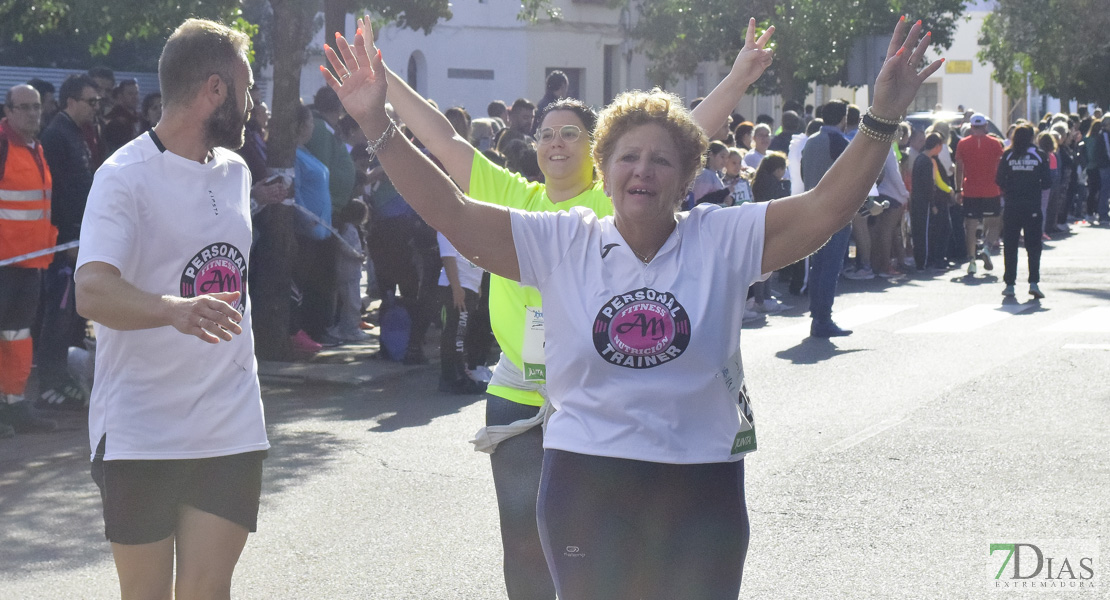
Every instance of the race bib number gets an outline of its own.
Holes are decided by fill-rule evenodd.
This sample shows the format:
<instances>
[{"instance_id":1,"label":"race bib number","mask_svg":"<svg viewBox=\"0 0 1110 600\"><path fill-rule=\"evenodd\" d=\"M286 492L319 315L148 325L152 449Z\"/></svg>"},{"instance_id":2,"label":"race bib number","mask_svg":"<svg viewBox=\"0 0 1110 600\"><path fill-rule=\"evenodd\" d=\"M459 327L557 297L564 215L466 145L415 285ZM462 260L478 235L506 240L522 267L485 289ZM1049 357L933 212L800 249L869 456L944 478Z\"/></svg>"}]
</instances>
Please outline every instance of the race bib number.
<instances>
[{"instance_id":1,"label":"race bib number","mask_svg":"<svg viewBox=\"0 0 1110 600\"><path fill-rule=\"evenodd\" d=\"M524 381L541 382L546 381L546 373L544 347L545 336L544 331L544 320L542 308L527 306L522 350L522 358L524 377Z\"/></svg>"},{"instance_id":2,"label":"race bib number","mask_svg":"<svg viewBox=\"0 0 1110 600\"><path fill-rule=\"evenodd\" d=\"M740 349L739 347L720 372L722 381L728 389L730 396L737 399L737 407L739 415L740 425L729 454L733 455L756 451L756 432L754 426L754 416L751 409L750 400L745 380Z\"/></svg>"}]
</instances>

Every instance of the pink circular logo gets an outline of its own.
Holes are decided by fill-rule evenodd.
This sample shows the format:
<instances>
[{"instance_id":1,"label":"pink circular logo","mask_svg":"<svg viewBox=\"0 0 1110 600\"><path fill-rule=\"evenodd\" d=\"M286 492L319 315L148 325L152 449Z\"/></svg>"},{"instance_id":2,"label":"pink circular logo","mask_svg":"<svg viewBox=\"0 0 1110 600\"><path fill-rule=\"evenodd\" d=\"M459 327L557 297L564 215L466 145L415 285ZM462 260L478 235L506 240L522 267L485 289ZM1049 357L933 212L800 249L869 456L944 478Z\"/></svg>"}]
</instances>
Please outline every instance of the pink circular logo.
<instances>
[{"instance_id":1,"label":"pink circular logo","mask_svg":"<svg viewBox=\"0 0 1110 600\"><path fill-rule=\"evenodd\" d=\"M238 310L242 310L246 296L246 272L247 266L246 257L233 245L226 243L215 243L204 248L190 260L183 271L181 278L181 296L186 298L222 292L241 292L239 299L233 306Z\"/></svg>"},{"instance_id":2,"label":"pink circular logo","mask_svg":"<svg viewBox=\"0 0 1110 600\"><path fill-rule=\"evenodd\" d=\"M604 359L613 364L631 368L650 368L674 359L681 355L688 345L690 337L690 322L685 310L672 294L647 288L642 288L612 297L597 314L593 329L593 337L595 348Z\"/></svg>"}]
</instances>

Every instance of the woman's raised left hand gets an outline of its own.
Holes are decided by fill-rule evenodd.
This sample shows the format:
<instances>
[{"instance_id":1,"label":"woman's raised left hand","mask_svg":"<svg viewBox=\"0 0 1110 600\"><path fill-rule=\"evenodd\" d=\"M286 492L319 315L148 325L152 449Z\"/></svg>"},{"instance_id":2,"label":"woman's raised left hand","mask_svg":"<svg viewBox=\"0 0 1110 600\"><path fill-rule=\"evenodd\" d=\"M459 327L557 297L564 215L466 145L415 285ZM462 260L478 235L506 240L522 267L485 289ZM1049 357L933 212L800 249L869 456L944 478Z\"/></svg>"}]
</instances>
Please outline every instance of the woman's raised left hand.
<instances>
[{"instance_id":1,"label":"woman's raised left hand","mask_svg":"<svg viewBox=\"0 0 1110 600\"><path fill-rule=\"evenodd\" d=\"M388 122L385 106L387 90L387 80L380 50L374 48L372 26L368 18L359 18L353 47L339 32L335 34L336 50L325 44L325 55L335 73L322 66L320 68L326 82L337 94L346 111L356 120L370 139L375 139L376 134L384 130Z\"/></svg>"},{"instance_id":2,"label":"woman's raised left hand","mask_svg":"<svg viewBox=\"0 0 1110 600\"><path fill-rule=\"evenodd\" d=\"M744 46L739 53L730 72L731 77L737 78L746 85L754 83L773 62L773 51L766 47L775 30L774 26L769 27L757 40L755 36L756 28L756 19L750 18L748 25Z\"/></svg>"}]
</instances>

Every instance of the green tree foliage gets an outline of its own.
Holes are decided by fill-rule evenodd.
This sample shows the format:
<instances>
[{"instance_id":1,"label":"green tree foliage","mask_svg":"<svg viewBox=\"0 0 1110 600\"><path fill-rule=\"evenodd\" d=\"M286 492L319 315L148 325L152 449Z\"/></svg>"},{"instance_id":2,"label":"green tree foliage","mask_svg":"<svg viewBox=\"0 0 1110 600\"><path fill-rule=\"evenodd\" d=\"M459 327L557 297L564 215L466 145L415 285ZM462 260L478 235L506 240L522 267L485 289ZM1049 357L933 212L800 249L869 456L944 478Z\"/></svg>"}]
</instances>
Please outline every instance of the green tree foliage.
<instances>
[{"instance_id":1,"label":"green tree foliage","mask_svg":"<svg viewBox=\"0 0 1110 600\"><path fill-rule=\"evenodd\" d=\"M980 59L993 65L995 69L994 77L1011 96L1024 96L1027 81L1045 93L1061 98L1099 101L1104 103L1110 99L1110 12L1104 0L998 0L994 10L985 20L980 35Z\"/></svg>"},{"instance_id":2,"label":"green tree foliage","mask_svg":"<svg viewBox=\"0 0 1110 600\"><path fill-rule=\"evenodd\" d=\"M773 24L777 29L771 44L775 51L775 61L757 84L759 91L800 99L808 93L808 83L845 84L848 53L856 40L872 35L889 35L903 10L913 10L912 18L920 18L933 35L935 45L946 49L968 0L921 0L910 3L903 0L646 0L638 4L639 14L632 33L651 62L649 78L661 85L693 72L699 62L724 60L731 62L743 45L746 26L750 17L755 17L763 29Z\"/></svg>"}]
</instances>

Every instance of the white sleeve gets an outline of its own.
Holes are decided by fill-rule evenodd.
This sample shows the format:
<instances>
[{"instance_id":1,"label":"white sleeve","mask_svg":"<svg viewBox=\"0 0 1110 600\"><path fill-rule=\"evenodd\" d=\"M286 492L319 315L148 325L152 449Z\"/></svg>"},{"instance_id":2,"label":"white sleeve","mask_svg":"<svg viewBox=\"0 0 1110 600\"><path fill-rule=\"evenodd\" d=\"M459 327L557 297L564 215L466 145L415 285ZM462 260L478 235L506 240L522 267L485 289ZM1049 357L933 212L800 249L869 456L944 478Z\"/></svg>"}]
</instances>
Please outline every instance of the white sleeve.
<instances>
[{"instance_id":1,"label":"white sleeve","mask_svg":"<svg viewBox=\"0 0 1110 600\"><path fill-rule=\"evenodd\" d=\"M134 199L117 169L101 169L94 177L94 181L89 193L82 223L77 268L88 262L102 262L112 265L123 273L135 247L136 234L139 227L136 221L139 212Z\"/></svg>"},{"instance_id":2,"label":"white sleeve","mask_svg":"<svg viewBox=\"0 0 1110 600\"><path fill-rule=\"evenodd\" d=\"M458 258L459 254L449 240L441 233L437 232L437 238L440 257L451 257Z\"/></svg>"},{"instance_id":3,"label":"white sleeve","mask_svg":"<svg viewBox=\"0 0 1110 600\"><path fill-rule=\"evenodd\" d=\"M704 239L715 247L705 249L707 255L714 254L725 257L730 269L738 282L746 287L752 283L766 279L770 275L761 273L765 234L765 219L768 202L759 202L707 211L701 215L702 221L699 226L708 234Z\"/></svg>"},{"instance_id":4,"label":"white sleeve","mask_svg":"<svg viewBox=\"0 0 1110 600\"><path fill-rule=\"evenodd\" d=\"M590 227L597 224L597 218L589 208L575 207L569 212L526 212L514 209L510 211L513 239L517 255L522 284L542 289L543 284L562 262L572 248L586 243Z\"/></svg>"}]
</instances>

